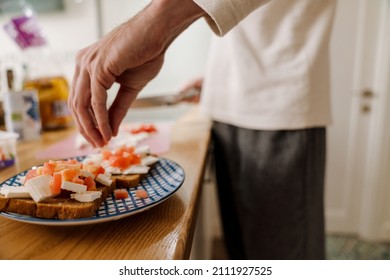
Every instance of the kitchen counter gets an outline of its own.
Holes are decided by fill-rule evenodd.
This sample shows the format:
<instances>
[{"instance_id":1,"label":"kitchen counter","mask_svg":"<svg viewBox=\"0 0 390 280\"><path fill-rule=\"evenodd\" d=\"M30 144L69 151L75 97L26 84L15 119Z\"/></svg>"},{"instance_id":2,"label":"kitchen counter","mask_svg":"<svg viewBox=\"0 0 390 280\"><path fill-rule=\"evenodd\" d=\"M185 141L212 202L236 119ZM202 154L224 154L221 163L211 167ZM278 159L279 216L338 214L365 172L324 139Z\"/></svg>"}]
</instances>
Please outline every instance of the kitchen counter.
<instances>
[{"instance_id":1,"label":"kitchen counter","mask_svg":"<svg viewBox=\"0 0 390 280\"><path fill-rule=\"evenodd\" d=\"M147 211L118 220L99 224L63 227L36 225L11 220L0 216L0 259L124 259L189 259L197 214L210 137L210 120L201 116L196 107L191 109L174 122L171 133L170 148L163 156L176 162L184 168L186 175L185 180L181 188L169 199ZM36 152L45 148L75 133L74 129L44 132L40 141L20 142L17 147L17 165L0 171L0 182L18 173L42 162L35 157Z\"/></svg>"}]
</instances>

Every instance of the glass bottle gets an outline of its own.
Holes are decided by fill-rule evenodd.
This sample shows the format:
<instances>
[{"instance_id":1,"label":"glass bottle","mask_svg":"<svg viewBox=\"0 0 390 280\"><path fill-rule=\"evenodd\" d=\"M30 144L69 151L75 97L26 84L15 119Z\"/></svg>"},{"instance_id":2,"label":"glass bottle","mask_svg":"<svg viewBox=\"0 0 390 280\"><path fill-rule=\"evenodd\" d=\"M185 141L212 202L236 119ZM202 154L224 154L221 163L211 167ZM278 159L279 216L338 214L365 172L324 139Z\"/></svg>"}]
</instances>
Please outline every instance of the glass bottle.
<instances>
[{"instance_id":1,"label":"glass bottle","mask_svg":"<svg viewBox=\"0 0 390 280\"><path fill-rule=\"evenodd\" d=\"M23 0L9 0L3 4L0 8L9 18L4 27L6 31L22 51L23 75L23 90L37 90L39 98L39 106L42 125L42 129L49 130L68 127L73 124L72 118L67 106L67 100L69 92L68 83L62 74L61 64L50 48L46 38L39 25L33 8Z\"/></svg>"}]
</instances>

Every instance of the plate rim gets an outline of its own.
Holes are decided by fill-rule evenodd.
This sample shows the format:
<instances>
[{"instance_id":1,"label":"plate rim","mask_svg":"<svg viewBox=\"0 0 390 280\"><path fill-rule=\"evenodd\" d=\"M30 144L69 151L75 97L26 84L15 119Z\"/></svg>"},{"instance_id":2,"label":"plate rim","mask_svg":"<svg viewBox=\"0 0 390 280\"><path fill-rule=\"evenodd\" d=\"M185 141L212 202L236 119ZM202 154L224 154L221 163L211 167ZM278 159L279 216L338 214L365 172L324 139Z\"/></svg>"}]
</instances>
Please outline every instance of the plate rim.
<instances>
[{"instance_id":1,"label":"plate rim","mask_svg":"<svg viewBox=\"0 0 390 280\"><path fill-rule=\"evenodd\" d=\"M96 217L96 216L77 219L59 220L61 219L49 219L30 216L16 213L8 212L0 212L0 216L4 217L8 219L16 221L25 223L38 225L59 226L89 225L102 223L119 220L128 217L148 210L160 204L170 198L181 188L184 183L186 176L185 170L181 165L174 161L170 159L163 157L159 157L159 160L162 160L173 163L180 168L183 174L183 179L175 189L170 193L166 196L159 200L146 205L141 206L135 210L129 210L125 212L121 213L116 213L109 216L100 217ZM8 178L0 183L1 184L31 169L31 168L22 171L15 175ZM80 158L84 158L87 156L70 157L69 159ZM107 197L100 205L98 210L101 206L109 197ZM153 175L147 174L149 176Z\"/></svg>"}]
</instances>

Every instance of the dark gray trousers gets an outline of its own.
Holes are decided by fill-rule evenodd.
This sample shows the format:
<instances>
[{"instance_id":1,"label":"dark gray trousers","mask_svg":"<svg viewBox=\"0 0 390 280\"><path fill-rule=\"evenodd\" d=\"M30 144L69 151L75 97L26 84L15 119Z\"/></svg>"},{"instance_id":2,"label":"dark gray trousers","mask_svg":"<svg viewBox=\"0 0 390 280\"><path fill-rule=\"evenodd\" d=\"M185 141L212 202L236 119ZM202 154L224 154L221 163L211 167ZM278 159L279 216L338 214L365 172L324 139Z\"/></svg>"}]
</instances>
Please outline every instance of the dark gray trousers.
<instances>
[{"instance_id":1,"label":"dark gray trousers","mask_svg":"<svg viewBox=\"0 0 390 280\"><path fill-rule=\"evenodd\" d=\"M272 131L263 131L246 129L216 122L213 125L214 155L220 207L221 212L224 236L230 258L235 259L325 259L324 220L324 182L326 139L326 128L314 128L298 130Z\"/></svg>"}]
</instances>

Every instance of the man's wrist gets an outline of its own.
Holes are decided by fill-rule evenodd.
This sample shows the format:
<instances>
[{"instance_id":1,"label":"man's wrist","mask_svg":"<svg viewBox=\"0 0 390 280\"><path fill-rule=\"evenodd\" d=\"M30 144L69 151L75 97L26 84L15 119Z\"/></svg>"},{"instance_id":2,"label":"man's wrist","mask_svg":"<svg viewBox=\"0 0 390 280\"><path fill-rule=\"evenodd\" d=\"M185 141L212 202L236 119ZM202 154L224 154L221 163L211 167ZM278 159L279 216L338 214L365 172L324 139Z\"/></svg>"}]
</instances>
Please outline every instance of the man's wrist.
<instances>
[{"instance_id":1,"label":"man's wrist","mask_svg":"<svg viewBox=\"0 0 390 280\"><path fill-rule=\"evenodd\" d=\"M159 35L163 36L163 43L166 49L175 38L180 34L189 26L198 19L206 14L203 9L191 0L153 0L150 6L150 10L151 14L154 18L157 30Z\"/></svg>"},{"instance_id":2,"label":"man's wrist","mask_svg":"<svg viewBox=\"0 0 390 280\"><path fill-rule=\"evenodd\" d=\"M128 51L121 53L127 57L123 57L123 61L132 63L133 67L143 64L163 54L175 38L187 28L192 23L204 15L204 11L196 4L191 0L154 0L135 16L112 32L111 38L118 38L127 37L126 41L131 41L132 47L125 46ZM122 67L117 71L118 75L125 69Z\"/></svg>"}]
</instances>

